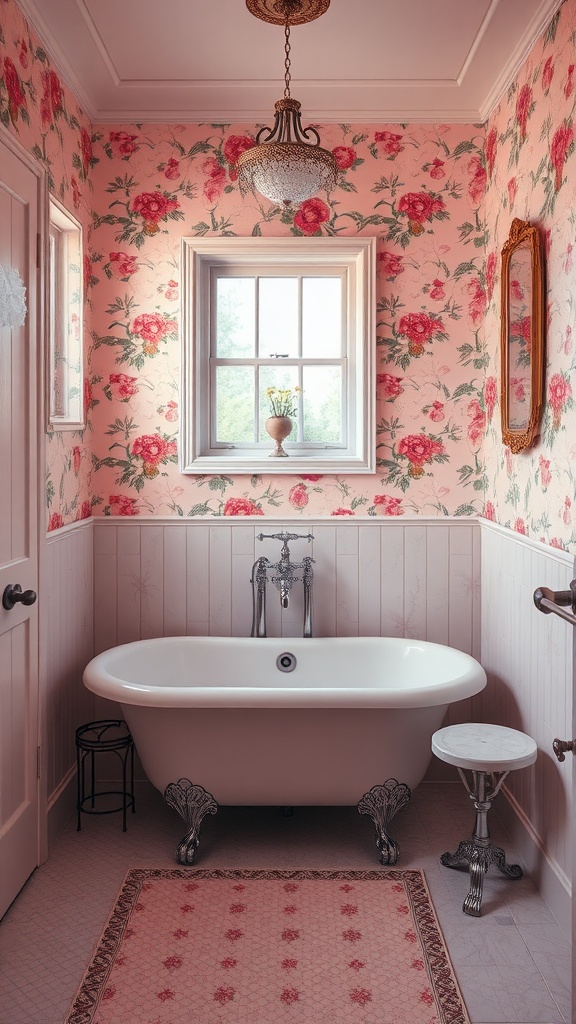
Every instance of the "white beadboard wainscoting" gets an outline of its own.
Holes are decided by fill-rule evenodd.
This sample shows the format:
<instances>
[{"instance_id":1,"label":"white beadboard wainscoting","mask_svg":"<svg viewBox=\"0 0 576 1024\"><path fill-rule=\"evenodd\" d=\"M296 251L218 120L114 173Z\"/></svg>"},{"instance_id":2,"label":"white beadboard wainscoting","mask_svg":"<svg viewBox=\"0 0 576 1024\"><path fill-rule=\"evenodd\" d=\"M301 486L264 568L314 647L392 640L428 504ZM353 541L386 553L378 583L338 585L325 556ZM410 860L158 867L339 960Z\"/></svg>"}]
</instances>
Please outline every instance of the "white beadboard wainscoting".
<instances>
[{"instance_id":1,"label":"white beadboard wainscoting","mask_svg":"<svg viewBox=\"0 0 576 1024\"><path fill-rule=\"evenodd\" d=\"M75 778L75 728L93 718L93 697L82 684L82 672L93 651L93 525L91 520L68 526L48 535L42 549L41 577L43 581L40 597L40 672L42 711L42 772L47 784L43 788L47 799L49 835L56 834L74 808L76 799Z\"/></svg>"},{"instance_id":2,"label":"white beadboard wainscoting","mask_svg":"<svg viewBox=\"0 0 576 1024\"><path fill-rule=\"evenodd\" d=\"M537 762L527 769L510 773L505 784L506 802L499 804L499 812L543 895L563 929L570 935L570 904L572 865L572 759L559 764L552 751L553 738L573 738L573 627L558 616L539 612L533 602L533 591L542 585L554 590L567 590L575 574L574 559L570 554L536 542L503 528L482 520L482 623L481 660L488 676L488 686L479 698L482 721L495 722L526 732L536 740L539 750Z\"/></svg>"}]
</instances>

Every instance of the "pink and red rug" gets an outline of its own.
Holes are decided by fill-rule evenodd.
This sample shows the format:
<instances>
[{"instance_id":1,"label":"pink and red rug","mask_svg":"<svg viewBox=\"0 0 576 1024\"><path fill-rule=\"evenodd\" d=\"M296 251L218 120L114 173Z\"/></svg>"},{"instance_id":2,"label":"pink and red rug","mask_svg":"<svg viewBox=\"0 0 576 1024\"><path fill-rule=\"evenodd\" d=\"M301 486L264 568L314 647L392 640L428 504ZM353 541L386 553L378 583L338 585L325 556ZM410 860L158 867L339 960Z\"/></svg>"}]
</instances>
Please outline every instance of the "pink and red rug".
<instances>
[{"instance_id":1,"label":"pink and red rug","mask_svg":"<svg viewBox=\"0 0 576 1024\"><path fill-rule=\"evenodd\" d=\"M470 1024L421 870L212 870L208 869L132 869L128 874L65 1024L284 1024Z\"/></svg>"}]
</instances>

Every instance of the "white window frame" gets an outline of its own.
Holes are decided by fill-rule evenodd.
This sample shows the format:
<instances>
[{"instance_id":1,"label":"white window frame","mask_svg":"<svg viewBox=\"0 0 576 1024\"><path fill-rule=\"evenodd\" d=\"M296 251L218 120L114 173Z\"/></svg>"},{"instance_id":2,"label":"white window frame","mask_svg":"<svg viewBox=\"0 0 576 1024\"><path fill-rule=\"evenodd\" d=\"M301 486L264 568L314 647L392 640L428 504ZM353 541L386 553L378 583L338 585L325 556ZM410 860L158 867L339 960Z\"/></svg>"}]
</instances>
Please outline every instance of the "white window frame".
<instances>
[{"instance_id":1,"label":"white window frame","mask_svg":"<svg viewBox=\"0 0 576 1024\"><path fill-rule=\"evenodd\" d=\"M304 472L335 473L375 473L375 288L376 238L339 237L303 238L290 236L286 238L183 238L181 255L183 294L181 320L182 356L182 406L180 448L180 472L185 473L236 473L299 474ZM320 276L323 268L345 267L346 295L343 304L346 310L345 340L347 373L343 391L346 396L344 447L306 445L290 451L289 458L270 459L270 444L211 447L212 396L210 366L210 336L211 332L210 287L212 267L257 268L260 274L298 269L312 267ZM291 448L289 440L283 447Z\"/></svg>"},{"instance_id":2,"label":"white window frame","mask_svg":"<svg viewBox=\"0 0 576 1024\"><path fill-rule=\"evenodd\" d=\"M82 225L53 197L49 198L49 226L48 237L49 253L47 282L48 288L48 339L47 352L48 362L47 381L48 385L47 408L49 430L82 430L85 425L84 407L83 330L83 241ZM71 374L71 366L79 367L78 371ZM74 273L72 267L78 268Z\"/></svg>"}]
</instances>

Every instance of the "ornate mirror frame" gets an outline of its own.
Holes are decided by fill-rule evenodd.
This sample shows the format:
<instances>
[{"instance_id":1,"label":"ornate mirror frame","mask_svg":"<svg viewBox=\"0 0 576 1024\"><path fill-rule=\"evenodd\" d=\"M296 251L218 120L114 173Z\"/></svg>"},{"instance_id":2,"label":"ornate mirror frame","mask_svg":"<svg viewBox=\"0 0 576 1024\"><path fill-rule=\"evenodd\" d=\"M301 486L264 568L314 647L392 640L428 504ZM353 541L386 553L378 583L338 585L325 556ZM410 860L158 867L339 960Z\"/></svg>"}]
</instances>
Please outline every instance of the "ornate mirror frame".
<instances>
[{"instance_id":1,"label":"ornate mirror frame","mask_svg":"<svg viewBox=\"0 0 576 1024\"><path fill-rule=\"evenodd\" d=\"M541 240L538 228L515 217L511 225L509 237L502 249L501 306L501 417L503 442L515 454L531 446L538 432L543 403L544 375L544 272Z\"/></svg>"}]
</instances>

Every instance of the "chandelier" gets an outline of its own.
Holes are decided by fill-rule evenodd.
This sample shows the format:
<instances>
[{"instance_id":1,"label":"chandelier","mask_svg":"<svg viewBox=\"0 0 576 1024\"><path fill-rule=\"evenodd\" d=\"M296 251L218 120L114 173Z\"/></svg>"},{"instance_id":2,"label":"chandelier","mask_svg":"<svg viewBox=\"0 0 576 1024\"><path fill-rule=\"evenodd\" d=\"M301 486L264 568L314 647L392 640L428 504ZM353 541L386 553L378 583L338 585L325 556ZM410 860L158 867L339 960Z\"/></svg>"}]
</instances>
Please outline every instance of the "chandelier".
<instances>
[{"instance_id":1,"label":"chandelier","mask_svg":"<svg viewBox=\"0 0 576 1024\"><path fill-rule=\"evenodd\" d=\"M250 13L269 23L285 25L285 82L284 97L275 103L275 118L273 128L263 127L256 136L256 145L241 154L237 164L240 189L243 196L248 192L260 193L271 201L288 205L302 202L322 190L329 192L336 186L337 166L333 154L321 147L319 133L311 126L304 129L301 123L300 102L290 96L290 26L314 20L328 9L331 0L245 0Z\"/></svg>"}]
</instances>

